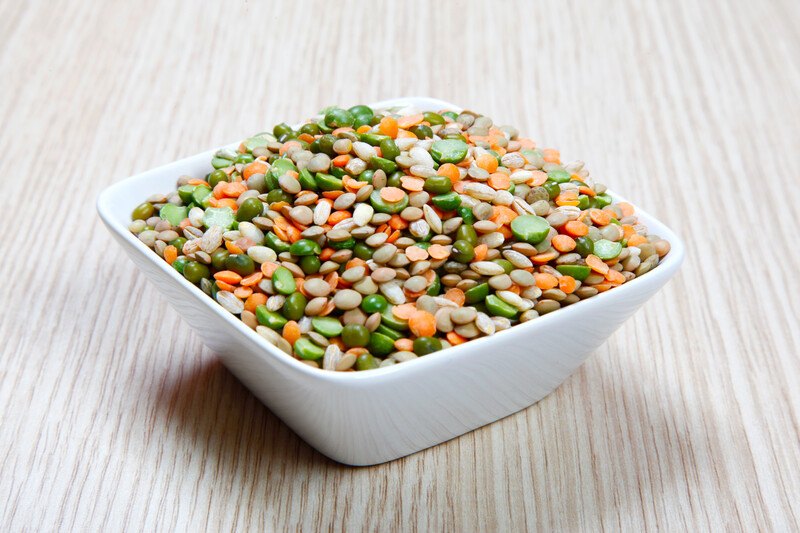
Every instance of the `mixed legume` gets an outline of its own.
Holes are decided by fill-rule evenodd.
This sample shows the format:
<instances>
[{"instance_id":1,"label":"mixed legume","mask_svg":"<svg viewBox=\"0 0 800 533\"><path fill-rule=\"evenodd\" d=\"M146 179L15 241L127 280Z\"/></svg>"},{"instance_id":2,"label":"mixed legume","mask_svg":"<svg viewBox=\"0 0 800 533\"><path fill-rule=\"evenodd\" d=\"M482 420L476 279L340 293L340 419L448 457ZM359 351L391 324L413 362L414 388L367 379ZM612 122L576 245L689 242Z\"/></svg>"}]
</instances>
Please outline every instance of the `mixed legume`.
<instances>
[{"instance_id":1,"label":"mixed legume","mask_svg":"<svg viewBox=\"0 0 800 533\"><path fill-rule=\"evenodd\" d=\"M670 243L646 232L629 203L612 201L604 185L591 180L582 162L562 164L557 150L541 149L511 126L495 126L489 117L470 112L419 113L409 109L377 110L361 105L349 109L331 108L296 129L284 124L246 140L236 150L220 149L210 161L214 170L202 178L181 176L173 193L154 195L133 210L130 230L192 283L280 349L310 365L336 371L365 370L396 364L483 336L491 335L613 288L648 272L669 252Z\"/></svg>"}]
</instances>

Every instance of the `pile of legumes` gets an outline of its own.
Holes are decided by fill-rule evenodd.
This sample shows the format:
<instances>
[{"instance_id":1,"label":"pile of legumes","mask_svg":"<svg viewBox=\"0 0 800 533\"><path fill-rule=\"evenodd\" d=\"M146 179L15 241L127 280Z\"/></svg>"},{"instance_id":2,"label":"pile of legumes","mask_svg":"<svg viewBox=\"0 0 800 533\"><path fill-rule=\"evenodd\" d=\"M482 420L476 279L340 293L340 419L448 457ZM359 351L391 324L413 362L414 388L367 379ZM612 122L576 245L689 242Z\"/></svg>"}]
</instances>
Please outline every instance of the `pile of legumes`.
<instances>
[{"instance_id":1,"label":"pile of legumes","mask_svg":"<svg viewBox=\"0 0 800 533\"><path fill-rule=\"evenodd\" d=\"M246 140L235 150L220 149L211 160L213 171L202 177L181 176L173 193L154 195L133 210L130 230L187 279L277 347L313 367L339 371L366 370L400 363L483 336L488 336L611 289L649 272L670 249L668 242L646 232L630 204L612 200L603 185L590 179L582 161L563 164L556 149L541 149L511 126L495 126L490 118L471 112L417 112L411 109L375 110L360 104L349 109L330 107L298 128L282 124Z\"/></svg>"}]
</instances>

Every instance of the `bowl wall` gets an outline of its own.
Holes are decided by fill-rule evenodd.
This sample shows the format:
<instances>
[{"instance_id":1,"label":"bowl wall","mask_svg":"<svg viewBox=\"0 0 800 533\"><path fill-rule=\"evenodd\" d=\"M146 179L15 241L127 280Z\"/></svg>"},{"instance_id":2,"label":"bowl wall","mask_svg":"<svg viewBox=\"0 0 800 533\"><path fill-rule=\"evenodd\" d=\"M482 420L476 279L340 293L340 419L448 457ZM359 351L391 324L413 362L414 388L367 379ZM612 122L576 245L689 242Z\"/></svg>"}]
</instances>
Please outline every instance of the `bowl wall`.
<instances>
[{"instance_id":1,"label":"bowl wall","mask_svg":"<svg viewBox=\"0 0 800 533\"><path fill-rule=\"evenodd\" d=\"M97 202L100 217L134 262L210 348L217 352L223 362L254 394L303 439L324 454L340 462L355 465L368 465L389 461L442 442L523 409L550 393L679 269L684 254L681 240L667 227L638 209L639 216L651 232L669 240L673 248L659 266L648 274L615 289L498 334L476 340L413 361L367 372L337 373L310 368L274 347L186 280L128 231L131 210L148 195L173 191L177 176L207 174L212 150L126 179L104 190ZM424 98L407 98L378 103L374 106L412 105L422 110L459 109L445 102Z\"/></svg>"}]
</instances>

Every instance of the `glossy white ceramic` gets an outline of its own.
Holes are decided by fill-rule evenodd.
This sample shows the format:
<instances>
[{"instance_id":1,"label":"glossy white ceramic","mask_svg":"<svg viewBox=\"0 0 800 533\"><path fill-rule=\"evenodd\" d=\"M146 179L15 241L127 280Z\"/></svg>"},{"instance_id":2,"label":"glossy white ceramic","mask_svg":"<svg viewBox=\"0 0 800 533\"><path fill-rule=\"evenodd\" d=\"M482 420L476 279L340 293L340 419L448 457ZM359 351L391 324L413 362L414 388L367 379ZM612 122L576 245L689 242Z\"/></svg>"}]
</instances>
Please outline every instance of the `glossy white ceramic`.
<instances>
[{"instance_id":1,"label":"glossy white ceramic","mask_svg":"<svg viewBox=\"0 0 800 533\"><path fill-rule=\"evenodd\" d=\"M366 372L336 373L310 368L277 349L187 281L127 230L132 209L152 193L173 191L177 177L183 174L199 176L209 172L212 150L133 176L106 189L98 198L97 206L100 217L132 260L223 362L255 395L302 438L325 455L350 465L369 465L389 461L427 448L526 408L551 392L681 267L685 249L679 237L661 223L637 208L638 214L651 232L669 240L673 248L656 269L618 288L487 338L478 339L410 362ZM451 104L428 98L403 98L374 104L374 108L410 105L422 110L459 109Z\"/></svg>"}]
</instances>

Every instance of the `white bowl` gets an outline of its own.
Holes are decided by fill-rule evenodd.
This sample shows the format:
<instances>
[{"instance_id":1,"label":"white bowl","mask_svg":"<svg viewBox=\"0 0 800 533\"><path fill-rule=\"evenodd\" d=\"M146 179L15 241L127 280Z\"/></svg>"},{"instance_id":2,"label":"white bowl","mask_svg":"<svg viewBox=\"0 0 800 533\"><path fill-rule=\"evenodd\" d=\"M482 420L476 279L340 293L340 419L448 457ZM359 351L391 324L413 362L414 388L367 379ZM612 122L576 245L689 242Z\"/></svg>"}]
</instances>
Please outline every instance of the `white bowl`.
<instances>
[{"instance_id":1,"label":"white bowl","mask_svg":"<svg viewBox=\"0 0 800 533\"><path fill-rule=\"evenodd\" d=\"M584 362L587 357L676 273L684 257L684 247L677 235L660 222L638 209L637 214L651 232L671 242L671 251L654 270L619 287L490 337L485 337L408 362L365 372L337 373L310 368L273 346L184 278L127 230L132 209L151 194L171 192L179 175L204 176L210 169L212 150L142 173L110 186L98 197L97 206L100 217L140 270L150 279L208 346L218 353L225 366L306 442L334 460L351 465L369 465L389 461L433 446L530 406L550 393ZM421 110L460 109L449 103L428 98L405 98L374 104L374 108L411 105Z\"/></svg>"}]
</instances>

